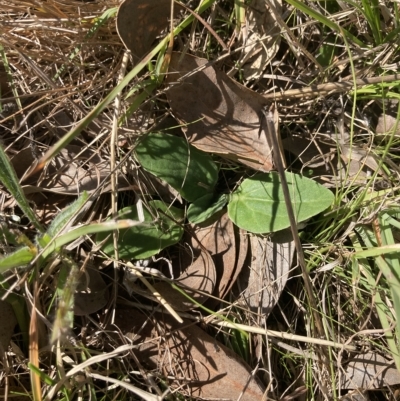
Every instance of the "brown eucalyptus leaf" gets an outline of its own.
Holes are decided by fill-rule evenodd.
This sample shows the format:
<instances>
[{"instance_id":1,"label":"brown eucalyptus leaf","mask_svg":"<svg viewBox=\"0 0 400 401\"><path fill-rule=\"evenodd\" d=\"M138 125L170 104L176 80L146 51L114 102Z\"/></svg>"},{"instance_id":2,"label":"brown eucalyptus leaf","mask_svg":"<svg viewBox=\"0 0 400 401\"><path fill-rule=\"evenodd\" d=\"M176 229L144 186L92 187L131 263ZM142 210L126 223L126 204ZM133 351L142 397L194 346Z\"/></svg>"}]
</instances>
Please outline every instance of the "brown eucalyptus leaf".
<instances>
[{"instance_id":1,"label":"brown eucalyptus leaf","mask_svg":"<svg viewBox=\"0 0 400 401\"><path fill-rule=\"evenodd\" d=\"M77 287L74 298L74 313L78 316L82 316L94 313L103 308L107 304L109 292L106 284L102 277L102 276L98 269L89 267L85 271L81 273L78 286Z\"/></svg>"},{"instance_id":2,"label":"brown eucalyptus leaf","mask_svg":"<svg viewBox=\"0 0 400 401\"><path fill-rule=\"evenodd\" d=\"M268 65L279 49L280 43L280 27L276 20L275 14L265 0L252 0L248 6L247 25L248 35L245 41L244 55L238 62L243 65L243 74L245 79L258 79L263 73ZM282 14L282 4L281 0L270 0L276 12Z\"/></svg>"},{"instance_id":3,"label":"brown eucalyptus leaf","mask_svg":"<svg viewBox=\"0 0 400 401\"><path fill-rule=\"evenodd\" d=\"M342 389L374 389L383 388L388 386L400 384L400 373L396 368L393 362L376 353L368 352L367 353L358 355L347 364L342 380Z\"/></svg>"},{"instance_id":4,"label":"brown eucalyptus leaf","mask_svg":"<svg viewBox=\"0 0 400 401\"><path fill-rule=\"evenodd\" d=\"M219 298L222 298L225 293L235 269L236 261L236 252L234 230L232 221L228 217L226 212L212 222L198 225L194 228L194 232L198 240L210 253L213 258L216 269L217 277L217 284L215 288L214 295Z\"/></svg>"},{"instance_id":5,"label":"brown eucalyptus leaf","mask_svg":"<svg viewBox=\"0 0 400 401\"><path fill-rule=\"evenodd\" d=\"M264 133L260 133L260 121L262 114L262 109L267 103L263 96L239 84L231 79L224 73L211 66L193 74L187 78L182 78L185 74L205 65L209 62L205 59L173 52L171 60L167 81L171 86L166 93L175 118L184 125L184 130L190 143L204 151L219 154L225 157L242 163L256 170L269 171L273 168L271 149Z\"/></svg>"},{"instance_id":6,"label":"brown eucalyptus leaf","mask_svg":"<svg viewBox=\"0 0 400 401\"><path fill-rule=\"evenodd\" d=\"M131 51L135 61L141 58L150 51L155 40L161 33L169 27L170 10L171 6L171 0L126 0L120 5L117 16L117 30L120 37L127 49ZM182 8L179 4L175 3L174 10L175 14Z\"/></svg>"},{"instance_id":7,"label":"brown eucalyptus leaf","mask_svg":"<svg viewBox=\"0 0 400 401\"><path fill-rule=\"evenodd\" d=\"M105 178L109 176L110 171L109 162L103 159L95 152L89 149L82 150L81 146L73 145L68 145L54 158L43 173L43 177L39 180L36 178L37 183L32 183L32 178L30 178L31 185L23 185L23 190L26 195L40 192L50 192L60 194L75 196L85 191L90 193L97 189L99 185ZM109 191L110 185L104 187L103 191ZM21 153L21 157L25 155L26 149ZM18 161L19 154L14 156Z\"/></svg>"},{"instance_id":8,"label":"brown eucalyptus leaf","mask_svg":"<svg viewBox=\"0 0 400 401\"><path fill-rule=\"evenodd\" d=\"M210 252L215 264L217 277L217 283L213 295L219 299L223 299L231 289L244 263L238 263L237 255L239 254L236 245L234 226L232 222L228 217L226 212L222 214L216 214L213 218L193 227L194 233L198 241Z\"/></svg>"},{"instance_id":9,"label":"brown eucalyptus leaf","mask_svg":"<svg viewBox=\"0 0 400 401\"><path fill-rule=\"evenodd\" d=\"M11 305L6 301L0 300L0 323L1 321L0 328L0 357L2 357L4 352L7 350L9 344L16 325L17 321L14 311Z\"/></svg>"},{"instance_id":10,"label":"brown eucalyptus leaf","mask_svg":"<svg viewBox=\"0 0 400 401\"><path fill-rule=\"evenodd\" d=\"M328 166L330 162L335 156L337 153L337 147L334 148L334 153L332 150L332 146L315 139L312 141L294 133L294 134L282 139L283 148L297 157L303 166L313 169L323 166Z\"/></svg>"},{"instance_id":11,"label":"brown eucalyptus leaf","mask_svg":"<svg viewBox=\"0 0 400 401\"><path fill-rule=\"evenodd\" d=\"M10 161L13 166L18 178L22 178L22 177L30 167L34 164L36 160L33 154L31 146L27 146L18 151L10 160ZM32 178L29 179L32 181Z\"/></svg>"},{"instance_id":12,"label":"brown eucalyptus leaf","mask_svg":"<svg viewBox=\"0 0 400 401\"><path fill-rule=\"evenodd\" d=\"M115 324L137 347L135 354L142 364L151 369L155 369L159 374L171 378L168 384L173 388L180 388L180 392L191 397L200 397L204 399L210 399L237 400L243 390L242 401L251 401L262 400L263 390L261 386L251 375L251 369L234 352L218 342L199 327L187 321L182 326L169 317L156 315L157 327L140 312L129 310L119 310L116 314Z\"/></svg>"},{"instance_id":13,"label":"brown eucalyptus leaf","mask_svg":"<svg viewBox=\"0 0 400 401\"><path fill-rule=\"evenodd\" d=\"M365 150L360 148L353 144L351 146L346 143L333 143L330 145L322 142L315 139L311 142L294 134L282 140L284 149L296 156L301 162L303 167L312 169L312 177L316 177L316 179L321 179L325 176L327 177L325 181L326 185L334 187L338 185L343 185L343 180L346 179L354 184L364 185L368 177L368 171L374 171L378 169L378 165L374 157ZM338 157L338 145L340 148L340 157ZM381 169L380 174L385 175L384 171Z\"/></svg>"},{"instance_id":14,"label":"brown eucalyptus leaf","mask_svg":"<svg viewBox=\"0 0 400 401\"><path fill-rule=\"evenodd\" d=\"M277 302L285 286L293 259L295 248L290 230L283 230L274 234L271 238L267 237L252 236L250 240L251 252L251 263L248 269L243 269L239 282L241 289L244 290L243 297L248 304L251 310L255 312L265 319Z\"/></svg>"},{"instance_id":15,"label":"brown eucalyptus leaf","mask_svg":"<svg viewBox=\"0 0 400 401\"><path fill-rule=\"evenodd\" d=\"M179 286L192 298L200 304L204 303L214 291L216 284L216 270L213 260L208 251L199 248L185 249L182 250L180 257L181 260L180 275L174 282ZM166 282L158 282L153 285L165 299L175 309L179 311L186 311L198 307L182 294L173 288Z\"/></svg>"}]
</instances>

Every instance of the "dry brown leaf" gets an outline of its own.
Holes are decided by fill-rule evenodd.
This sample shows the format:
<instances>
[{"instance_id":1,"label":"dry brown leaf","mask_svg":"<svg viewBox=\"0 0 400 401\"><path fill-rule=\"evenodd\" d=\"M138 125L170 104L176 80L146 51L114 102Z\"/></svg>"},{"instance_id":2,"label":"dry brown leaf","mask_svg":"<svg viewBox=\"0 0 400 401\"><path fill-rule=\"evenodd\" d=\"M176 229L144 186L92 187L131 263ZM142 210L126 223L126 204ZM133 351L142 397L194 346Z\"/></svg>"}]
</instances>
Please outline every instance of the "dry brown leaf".
<instances>
[{"instance_id":1,"label":"dry brown leaf","mask_svg":"<svg viewBox=\"0 0 400 401\"><path fill-rule=\"evenodd\" d=\"M376 129L376 133L379 134L386 135L390 135L393 131L395 136L399 136L400 134L400 126L399 121L396 117L389 114L383 114L379 117Z\"/></svg>"},{"instance_id":2,"label":"dry brown leaf","mask_svg":"<svg viewBox=\"0 0 400 401\"><path fill-rule=\"evenodd\" d=\"M243 75L246 80L257 79L262 75L268 65L279 49L280 43L280 28L272 11L265 0L252 0L248 6L247 25L248 35L245 41L244 56L238 61L243 67ZM282 13L282 4L281 0L271 0L276 12Z\"/></svg>"},{"instance_id":3,"label":"dry brown leaf","mask_svg":"<svg viewBox=\"0 0 400 401\"><path fill-rule=\"evenodd\" d=\"M283 148L297 157L303 166L313 169L323 166L327 166L333 159L337 153L337 149L336 146L333 153L332 150L332 146L316 140L315 138L311 141L295 133L281 140L282 142Z\"/></svg>"},{"instance_id":4,"label":"dry brown leaf","mask_svg":"<svg viewBox=\"0 0 400 401\"><path fill-rule=\"evenodd\" d=\"M353 143L351 147L346 143L341 143L329 145L316 139L310 141L294 134L282 140L284 149L295 155L301 162L304 168L308 168L312 169L312 176L318 179L324 176L328 176L327 181L323 181L328 185L334 187L338 185L343 185L344 180L361 185L365 184L368 177L368 169L370 172L378 170L378 164L374 158L367 150L359 148ZM340 159L338 156L337 146L340 146ZM381 169L380 174L385 175L384 171Z\"/></svg>"},{"instance_id":5,"label":"dry brown leaf","mask_svg":"<svg viewBox=\"0 0 400 401\"><path fill-rule=\"evenodd\" d=\"M170 65L167 81L171 86L167 92L167 96L174 116L184 125L184 130L189 141L198 148L204 151L219 154L223 156L240 162L256 170L269 171L273 168L271 149L265 135L260 133L260 121L262 108L267 104L263 96L244 87L232 80L224 73L211 66L178 82L185 74L205 65L208 60L188 55L183 56L179 53L173 53Z\"/></svg>"},{"instance_id":6,"label":"dry brown leaf","mask_svg":"<svg viewBox=\"0 0 400 401\"><path fill-rule=\"evenodd\" d=\"M278 300L286 283L292 263L294 254L295 247L290 230L284 230L274 234L273 238L252 236L250 240L251 252L251 264L249 269L244 269L240 277L239 285L244 291L242 295L252 311L265 318L266 318Z\"/></svg>"},{"instance_id":7,"label":"dry brown leaf","mask_svg":"<svg viewBox=\"0 0 400 401\"><path fill-rule=\"evenodd\" d=\"M211 221L209 220L203 223L193 227L197 240L209 251L214 261L217 275L217 284L213 295L219 299L223 299L231 289L243 265L243 261L238 258L239 252L236 248L235 229L232 221L228 218L227 213L215 215ZM243 253L244 241L241 249Z\"/></svg>"},{"instance_id":8,"label":"dry brown leaf","mask_svg":"<svg viewBox=\"0 0 400 401\"><path fill-rule=\"evenodd\" d=\"M392 99L386 103L382 112L379 116L375 132L381 135L390 135L393 131L395 136L400 136L400 125L398 117L398 100Z\"/></svg>"},{"instance_id":9,"label":"dry brown leaf","mask_svg":"<svg viewBox=\"0 0 400 401\"><path fill-rule=\"evenodd\" d=\"M234 231L233 224L226 214L228 213L225 213L219 217L214 218L215 222L207 222L193 227L197 239L210 253L213 258L217 274L217 284L213 295L214 295L220 299L225 292L225 290L229 283L230 279L234 272L236 255Z\"/></svg>"},{"instance_id":10,"label":"dry brown leaf","mask_svg":"<svg viewBox=\"0 0 400 401\"><path fill-rule=\"evenodd\" d=\"M256 380L251 377L251 370L239 357L200 328L185 321L183 327L168 317L157 316L157 329L149 320L142 330L138 330L144 325L146 317L137 311L127 310L117 310L115 325L138 347L135 352L140 361L152 369L156 369L162 375L177 378L170 381L170 385L174 388L180 387L181 391L187 392L193 397L200 397L204 399L220 399L236 401L244 390L241 401L251 401L262 400L263 390Z\"/></svg>"},{"instance_id":11,"label":"dry brown leaf","mask_svg":"<svg viewBox=\"0 0 400 401\"><path fill-rule=\"evenodd\" d=\"M101 309L107 304L109 292L106 284L102 277L102 276L98 269L89 267L85 271L80 273L79 282L74 297L74 311L75 315L82 316L94 313Z\"/></svg>"},{"instance_id":12,"label":"dry brown leaf","mask_svg":"<svg viewBox=\"0 0 400 401\"><path fill-rule=\"evenodd\" d=\"M249 234L246 230L235 228L236 248L237 252L236 259L237 259L238 273L242 272L246 260L248 255L249 247ZM233 284L238 280L239 274L232 279Z\"/></svg>"},{"instance_id":13,"label":"dry brown leaf","mask_svg":"<svg viewBox=\"0 0 400 401\"><path fill-rule=\"evenodd\" d=\"M0 300L0 323L1 321L0 328L0 359L4 354L6 352L16 325L17 321L14 311L11 305L6 301Z\"/></svg>"},{"instance_id":14,"label":"dry brown leaf","mask_svg":"<svg viewBox=\"0 0 400 401\"><path fill-rule=\"evenodd\" d=\"M207 251L199 248L192 248L190 249L184 248L180 255L180 272L178 272L179 277L175 281L186 293L198 303L203 304L213 292L216 284L216 272L213 260ZM190 300L173 288L166 282L158 282L153 285L165 300L172 305L173 308L179 311L186 311L198 307L190 301Z\"/></svg>"},{"instance_id":15,"label":"dry brown leaf","mask_svg":"<svg viewBox=\"0 0 400 401\"><path fill-rule=\"evenodd\" d=\"M103 159L96 153L90 149L82 150L81 146L73 145L67 145L53 160L46 168L41 179L36 176L30 177L27 185L22 186L25 194L27 195L45 191L60 194L75 196L80 194L84 191L91 192L97 189L99 185L110 173L109 162ZM23 149L13 156L11 161L20 179L36 160L32 154L32 148L28 147ZM104 187L103 191L110 191L110 185ZM120 182L122 185L122 177Z\"/></svg>"},{"instance_id":16,"label":"dry brown leaf","mask_svg":"<svg viewBox=\"0 0 400 401\"><path fill-rule=\"evenodd\" d=\"M150 51L154 42L159 34L169 26L170 11L171 5L171 0L126 0L120 5L117 16L117 30L120 37L127 49L131 51L135 61L140 59ZM179 4L175 3L174 10L175 14L182 8Z\"/></svg>"},{"instance_id":17,"label":"dry brown leaf","mask_svg":"<svg viewBox=\"0 0 400 401\"><path fill-rule=\"evenodd\" d=\"M342 389L372 389L385 388L388 386L400 384L400 373L396 368L393 361L390 361L377 353L370 352L363 354L359 354L346 365L342 385Z\"/></svg>"}]
</instances>

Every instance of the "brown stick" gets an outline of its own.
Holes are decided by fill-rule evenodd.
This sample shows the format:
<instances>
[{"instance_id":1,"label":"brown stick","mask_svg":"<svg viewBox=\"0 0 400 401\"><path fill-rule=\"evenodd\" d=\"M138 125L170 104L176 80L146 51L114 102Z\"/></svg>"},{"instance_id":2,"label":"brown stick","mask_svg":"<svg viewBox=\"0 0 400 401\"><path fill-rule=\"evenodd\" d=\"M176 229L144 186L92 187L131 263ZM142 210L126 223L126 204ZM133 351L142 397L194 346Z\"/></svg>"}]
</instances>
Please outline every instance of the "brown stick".
<instances>
[{"instance_id":1,"label":"brown stick","mask_svg":"<svg viewBox=\"0 0 400 401\"><path fill-rule=\"evenodd\" d=\"M386 76L358 79L355 81L345 81L333 83L327 83L309 86L299 89L288 90L280 93L272 93L264 95L264 98L276 100L306 98L317 97L327 93L345 92L353 89L359 86L363 86L388 82L392 82L400 79L400 74Z\"/></svg>"}]
</instances>

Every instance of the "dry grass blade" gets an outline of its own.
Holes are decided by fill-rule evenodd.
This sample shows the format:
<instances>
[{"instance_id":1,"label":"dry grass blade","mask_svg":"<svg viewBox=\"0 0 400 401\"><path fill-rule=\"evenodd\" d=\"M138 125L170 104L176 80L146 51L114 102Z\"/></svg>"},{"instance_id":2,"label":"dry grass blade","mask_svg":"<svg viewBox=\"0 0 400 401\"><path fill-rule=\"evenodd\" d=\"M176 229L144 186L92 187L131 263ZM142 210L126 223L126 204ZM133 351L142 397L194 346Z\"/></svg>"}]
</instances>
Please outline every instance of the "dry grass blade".
<instances>
[{"instance_id":1,"label":"dry grass blade","mask_svg":"<svg viewBox=\"0 0 400 401\"><path fill-rule=\"evenodd\" d=\"M38 289L36 284L33 296L34 301L32 306L31 315L30 325L29 330L29 358L31 366L30 373L31 382L33 399L36 401L42 401L42 392L40 378L36 370L40 369L39 368L39 333L36 310L37 305L38 293Z\"/></svg>"},{"instance_id":2,"label":"dry grass blade","mask_svg":"<svg viewBox=\"0 0 400 401\"><path fill-rule=\"evenodd\" d=\"M313 85L299 89L288 90L281 93L276 93L264 95L265 98L277 101L284 99L299 99L310 98L341 92L346 92L354 89L358 87L388 82L394 82L400 80L400 74L394 74L396 75L391 75L379 77L364 78L353 81L349 81L335 82Z\"/></svg>"},{"instance_id":3,"label":"dry grass blade","mask_svg":"<svg viewBox=\"0 0 400 401\"><path fill-rule=\"evenodd\" d=\"M325 400L350 398L353 386L365 399L395 401L398 384L400 315L399 278L400 207L399 52L400 15L396 2L373 0L333 1L265 0L234 1L110 0L0 0L0 130L2 167L0 173L0 314L8 321L0 329L1 362L0 397L12 399L22 395L35 399L109 399L184 400L196 397L236 400ZM291 216L298 263L291 264L291 251L274 242L273 226L260 226L257 237L233 225L242 223L228 212L236 199L238 212L247 208L251 221L277 220L281 210L288 221L279 179L275 168L324 188L329 206L298 227ZM177 188L169 178L178 176L178 168L153 148L139 151L142 142L169 137L178 140L187 154ZM264 205L268 196L251 194L261 202L253 204L244 184L260 177L276 177L277 186L264 187L279 199L279 207ZM199 161L192 176L190 166L199 151L213 168L212 180L196 179L203 166ZM250 274L250 286L240 295L236 288L240 269ZM311 189L295 195L302 211L308 212ZM129 219L124 213L141 209L146 218L142 224L139 212ZM161 171L148 168L157 157ZM312 203L322 204L323 195L311 197ZM198 200L194 188L207 195ZM265 123L263 107L271 111ZM187 142L210 153L206 156ZM174 145L164 153L174 155Z\"/></svg>"}]
</instances>

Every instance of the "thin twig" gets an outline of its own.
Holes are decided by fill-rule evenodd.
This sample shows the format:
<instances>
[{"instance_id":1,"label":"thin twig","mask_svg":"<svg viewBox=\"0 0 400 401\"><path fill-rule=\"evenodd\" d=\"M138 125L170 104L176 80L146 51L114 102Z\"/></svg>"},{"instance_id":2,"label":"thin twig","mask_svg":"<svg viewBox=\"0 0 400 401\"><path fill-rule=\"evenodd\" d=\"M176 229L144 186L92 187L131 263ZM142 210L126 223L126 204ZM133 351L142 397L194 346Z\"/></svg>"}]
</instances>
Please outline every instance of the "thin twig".
<instances>
[{"instance_id":1,"label":"thin twig","mask_svg":"<svg viewBox=\"0 0 400 401\"><path fill-rule=\"evenodd\" d=\"M311 307L317 331L319 337L324 337L324 332L321 318L318 312L317 305L312 289L311 282L306 268L303 250L298 233L297 226L290 195L279 145L278 133L274 123L278 118L277 112L274 105L272 105L269 110L263 109L263 114L265 118L266 126L264 130L268 141L271 139L273 151L274 162L280 177L281 183L290 224L291 230L297 253L298 261L301 268L304 283L306 291Z\"/></svg>"},{"instance_id":2,"label":"thin twig","mask_svg":"<svg viewBox=\"0 0 400 401\"><path fill-rule=\"evenodd\" d=\"M281 93L272 93L263 95L265 99L281 100L284 99L292 99L316 97L330 93L345 92L353 89L359 86L363 86L400 80L400 74L395 74L387 76L357 79L356 81L347 81L328 83L313 85L304 88L287 90Z\"/></svg>"},{"instance_id":3,"label":"thin twig","mask_svg":"<svg viewBox=\"0 0 400 401\"><path fill-rule=\"evenodd\" d=\"M118 145L117 141L118 131L118 123L121 106L121 93L119 93L114 100L114 105L113 122L110 141L111 157L110 156L111 186L111 209L113 219L117 219L118 209L117 201L118 197L118 169L116 169L116 159L118 155ZM114 230L113 233L114 257L114 275L113 296L110 298L113 303L111 322L113 325L115 316L115 309L118 280L118 267L119 255L118 244L119 234L118 230ZM118 84L123 80L129 59L129 51L125 51L122 61L120 72L118 78Z\"/></svg>"}]
</instances>

